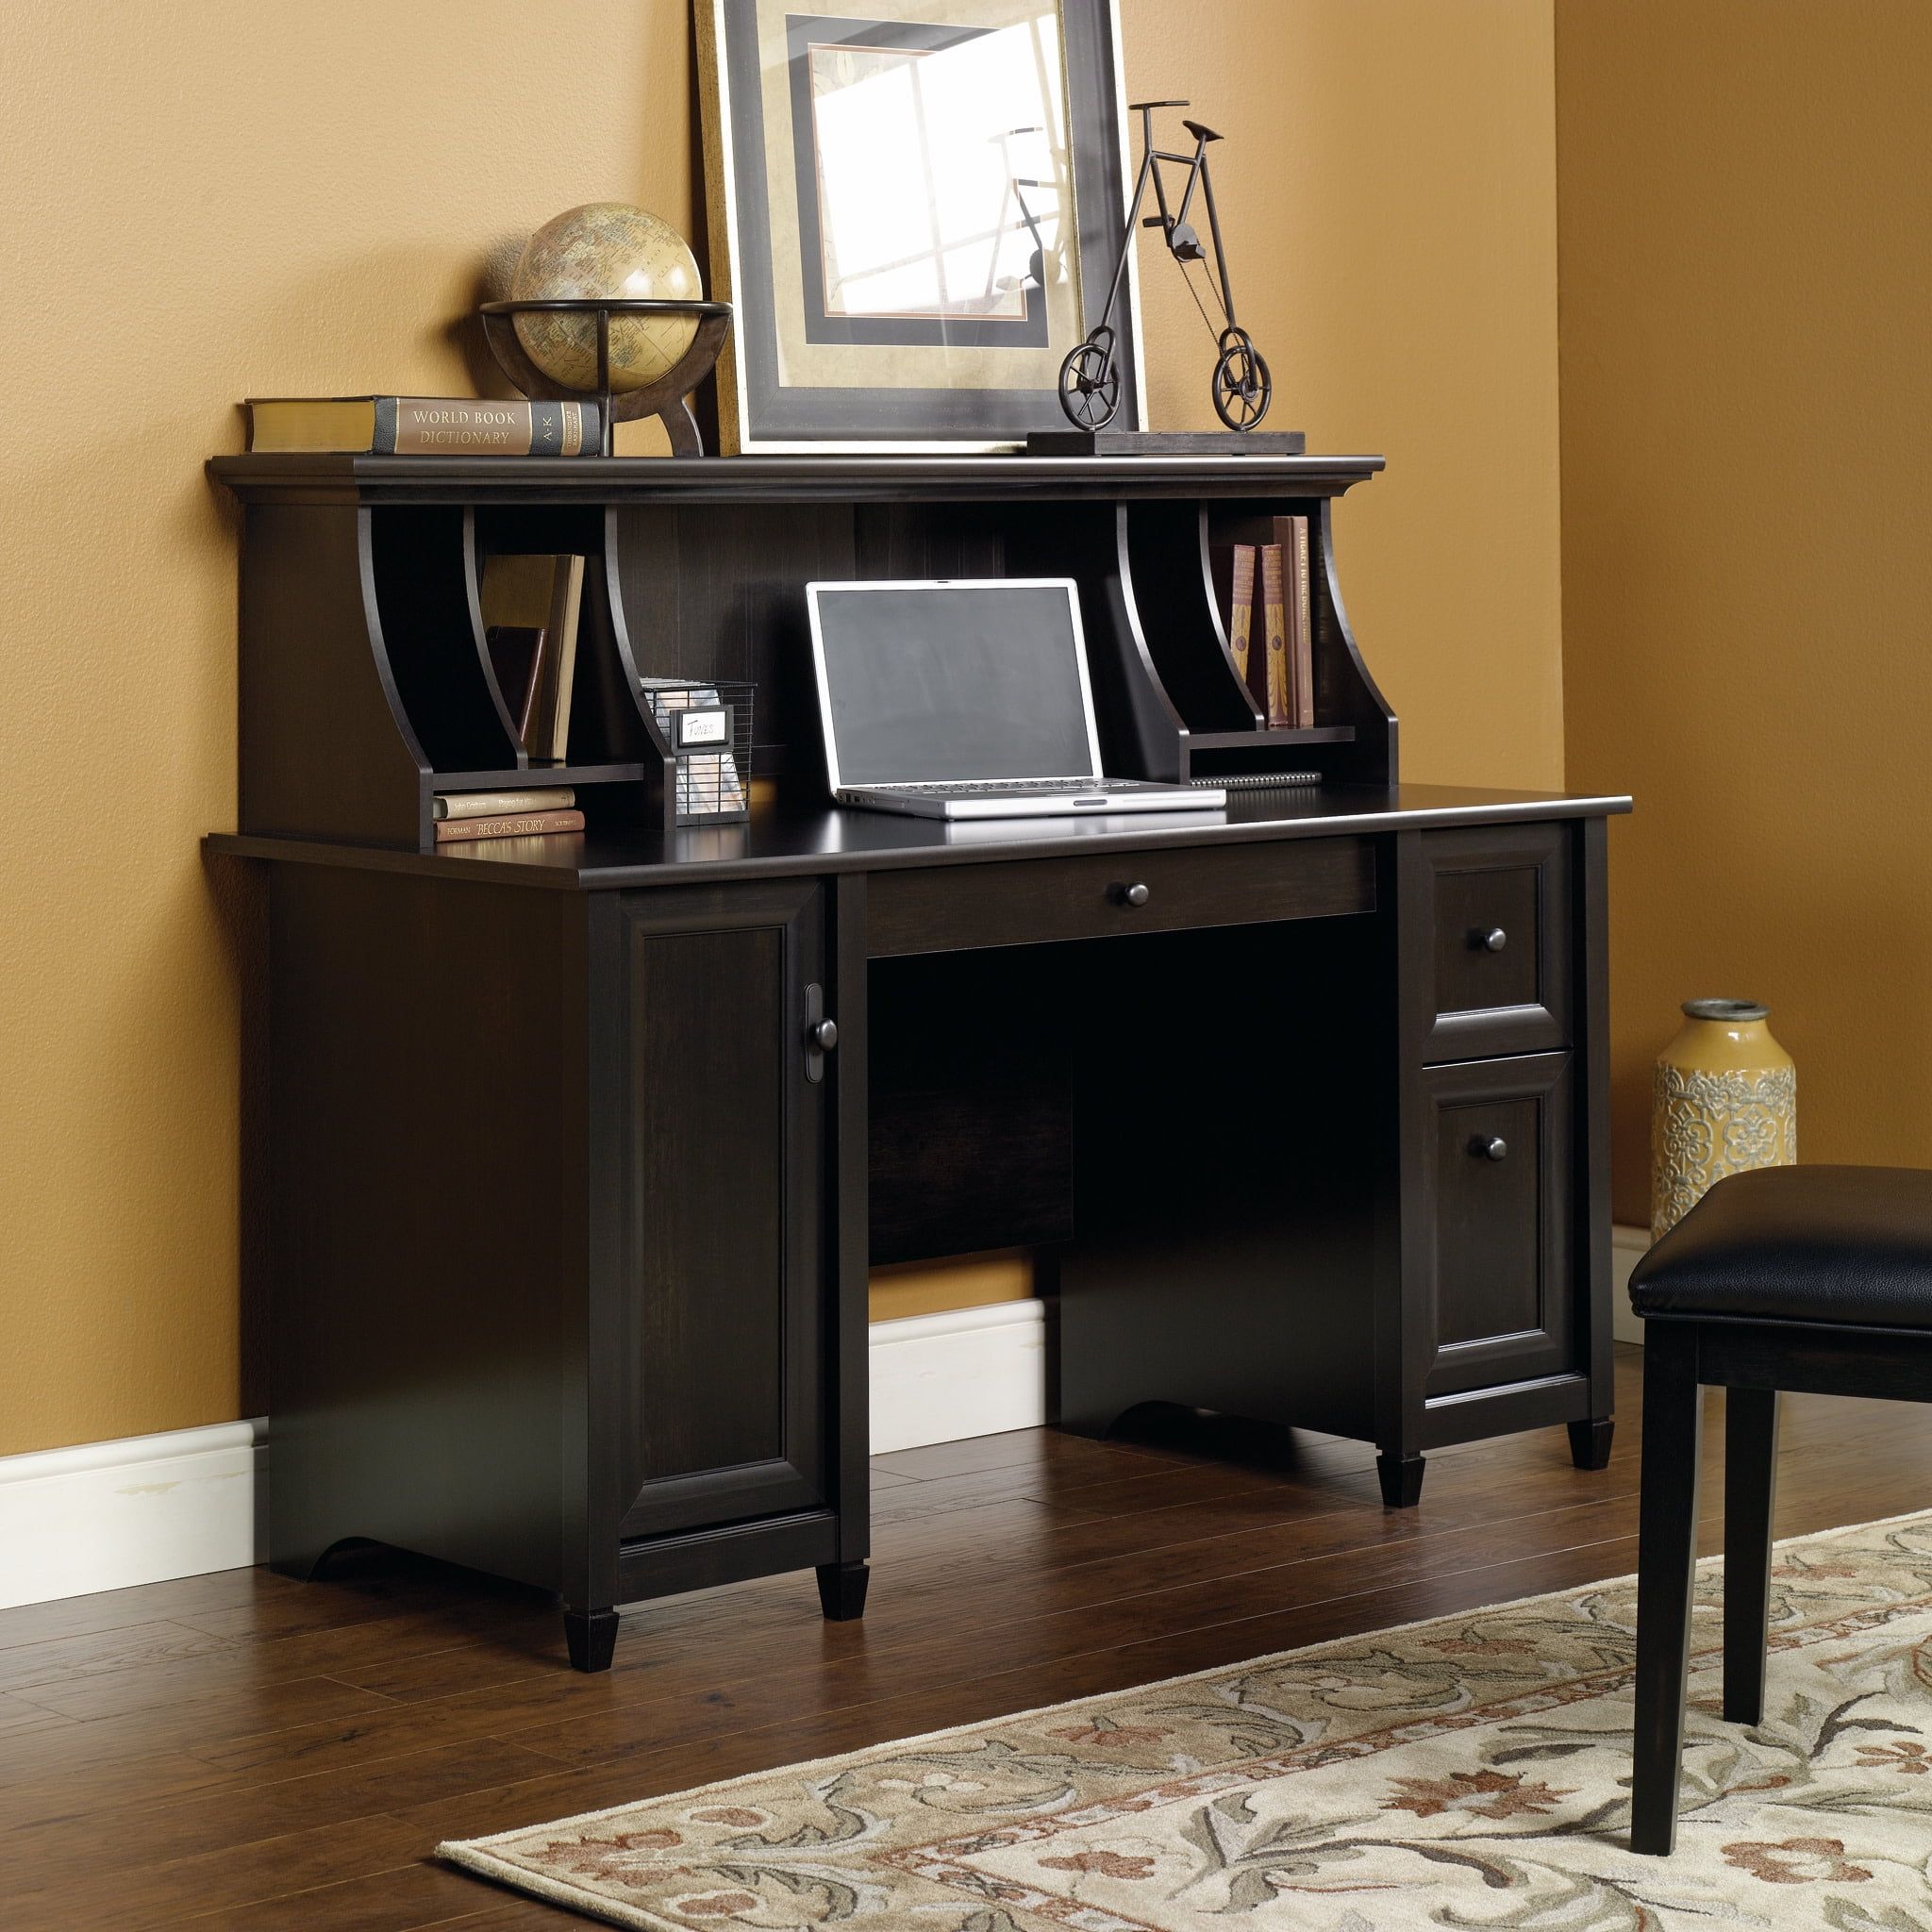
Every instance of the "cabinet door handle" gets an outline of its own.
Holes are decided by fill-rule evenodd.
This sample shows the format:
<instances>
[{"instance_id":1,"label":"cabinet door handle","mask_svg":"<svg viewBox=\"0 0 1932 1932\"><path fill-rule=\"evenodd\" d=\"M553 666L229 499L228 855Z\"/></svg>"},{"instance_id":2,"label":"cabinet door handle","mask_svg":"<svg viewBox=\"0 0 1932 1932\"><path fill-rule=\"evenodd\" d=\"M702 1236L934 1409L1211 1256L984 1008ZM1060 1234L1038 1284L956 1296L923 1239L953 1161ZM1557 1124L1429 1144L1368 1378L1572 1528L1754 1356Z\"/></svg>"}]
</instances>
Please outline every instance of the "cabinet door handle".
<instances>
[{"instance_id":1,"label":"cabinet door handle","mask_svg":"<svg viewBox=\"0 0 1932 1932\"><path fill-rule=\"evenodd\" d=\"M1471 1155L1495 1162L1500 1162L1507 1158L1508 1150L1507 1141L1498 1135L1475 1135L1471 1139L1470 1149Z\"/></svg>"},{"instance_id":2,"label":"cabinet door handle","mask_svg":"<svg viewBox=\"0 0 1932 1932\"><path fill-rule=\"evenodd\" d=\"M1488 928L1473 931L1470 937L1472 946L1494 954L1504 950L1507 942L1507 932L1498 924Z\"/></svg>"},{"instance_id":3,"label":"cabinet door handle","mask_svg":"<svg viewBox=\"0 0 1932 1932\"><path fill-rule=\"evenodd\" d=\"M1130 884L1116 886L1112 893L1117 902L1130 908L1138 908L1145 906L1151 898L1150 889L1145 883L1136 882Z\"/></svg>"},{"instance_id":4,"label":"cabinet door handle","mask_svg":"<svg viewBox=\"0 0 1932 1932\"><path fill-rule=\"evenodd\" d=\"M836 1022L824 1014L824 988L814 983L805 988L805 1016L806 1076L808 1082L817 1084L823 1081L825 1056L837 1046L840 1035Z\"/></svg>"}]
</instances>

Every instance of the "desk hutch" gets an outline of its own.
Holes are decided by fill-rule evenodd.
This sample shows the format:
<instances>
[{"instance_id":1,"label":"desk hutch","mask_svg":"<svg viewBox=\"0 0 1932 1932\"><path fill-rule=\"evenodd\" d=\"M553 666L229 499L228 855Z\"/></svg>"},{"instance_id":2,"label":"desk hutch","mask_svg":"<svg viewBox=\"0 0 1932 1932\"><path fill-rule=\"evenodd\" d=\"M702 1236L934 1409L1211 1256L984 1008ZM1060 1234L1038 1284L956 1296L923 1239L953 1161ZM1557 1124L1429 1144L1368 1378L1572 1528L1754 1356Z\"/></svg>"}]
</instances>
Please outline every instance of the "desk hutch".
<instances>
[{"instance_id":1,"label":"desk hutch","mask_svg":"<svg viewBox=\"0 0 1932 1932\"><path fill-rule=\"evenodd\" d=\"M555 1591L578 1668L608 1664L622 1603L810 1566L828 1617L858 1615L868 1577L866 1283L871 1263L1026 1245L1052 1284L1058 1424L1097 1434L1142 1403L1174 1403L1373 1441L1389 1505L1415 1504L1429 1447L1560 1423L1579 1464L1601 1467L1611 1433L1606 1123L1605 824L1627 799L1400 786L1395 725L1350 635L1336 574L1332 505L1381 458L1255 456L1134 458L1003 456L575 460L272 456L217 458L212 471L242 501L240 829L210 847L269 866L273 1561L307 1574L342 1540L375 1538ZM959 825L826 806L801 587L810 578L1002 575L1076 578L1109 772L1247 780L1224 814ZM499 550L578 551L590 558L567 761L539 770L520 753L479 628L479 563ZM1276 514L1311 519L1318 727L1268 731L1236 675L1210 586L1209 544L1270 538ZM762 798L748 825L679 829L641 675L753 680ZM544 782L576 787L585 834L435 847L433 794Z\"/></svg>"}]
</instances>

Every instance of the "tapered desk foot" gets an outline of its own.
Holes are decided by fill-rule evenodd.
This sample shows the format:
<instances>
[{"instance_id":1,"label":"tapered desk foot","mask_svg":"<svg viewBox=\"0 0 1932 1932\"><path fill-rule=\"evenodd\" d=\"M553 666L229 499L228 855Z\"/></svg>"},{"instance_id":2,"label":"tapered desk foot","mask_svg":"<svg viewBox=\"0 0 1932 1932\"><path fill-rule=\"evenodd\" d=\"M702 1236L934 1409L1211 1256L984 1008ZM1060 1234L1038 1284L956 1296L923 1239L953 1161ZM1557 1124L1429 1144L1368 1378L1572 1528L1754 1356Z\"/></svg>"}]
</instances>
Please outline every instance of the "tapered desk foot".
<instances>
[{"instance_id":1,"label":"tapered desk foot","mask_svg":"<svg viewBox=\"0 0 1932 1932\"><path fill-rule=\"evenodd\" d=\"M617 1611L608 1608L581 1611L566 1607L563 1613L564 1628L572 1668L583 1674L596 1673L610 1669L619 1622Z\"/></svg>"},{"instance_id":2,"label":"tapered desk foot","mask_svg":"<svg viewBox=\"0 0 1932 1932\"><path fill-rule=\"evenodd\" d=\"M1384 1505L1390 1507L1411 1507L1419 1502L1426 1460L1423 1456L1401 1457L1384 1453L1377 1456L1376 1466Z\"/></svg>"},{"instance_id":3,"label":"tapered desk foot","mask_svg":"<svg viewBox=\"0 0 1932 1932\"><path fill-rule=\"evenodd\" d=\"M1614 1422L1610 1417L1571 1421L1567 1426L1573 1464L1579 1470L1599 1471L1607 1467L1611 1454Z\"/></svg>"},{"instance_id":4,"label":"tapered desk foot","mask_svg":"<svg viewBox=\"0 0 1932 1932\"><path fill-rule=\"evenodd\" d=\"M862 1561L843 1564L835 1563L817 1566L816 1575L824 1617L829 1621L849 1621L860 1618L863 1614L870 1576L869 1566Z\"/></svg>"}]
</instances>

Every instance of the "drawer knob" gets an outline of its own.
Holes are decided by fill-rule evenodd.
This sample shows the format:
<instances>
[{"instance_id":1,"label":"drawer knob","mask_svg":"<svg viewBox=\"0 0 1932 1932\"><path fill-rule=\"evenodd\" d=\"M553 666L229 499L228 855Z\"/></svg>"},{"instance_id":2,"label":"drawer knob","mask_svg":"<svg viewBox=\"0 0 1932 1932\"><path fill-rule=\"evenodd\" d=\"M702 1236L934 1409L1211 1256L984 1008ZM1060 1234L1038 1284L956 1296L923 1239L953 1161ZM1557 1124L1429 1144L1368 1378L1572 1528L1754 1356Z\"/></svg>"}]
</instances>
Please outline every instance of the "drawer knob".
<instances>
[{"instance_id":1,"label":"drawer knob","mask_svg":"<svg viewBox=\"0 0 1932 1932\"><path fill-rule=\"evenodd\" d=\"M1471 933L1472 945L1493 954L1499 953L1507 947L1507 935L1505 929L1498 925Z\"/></svg>"},{"instance_id":2,"label":"drawer knob","mask_svg":"<svg viewBox=\"0 0 1932 1932\"><path fill-rule=\"evenodd\" d=\"M839 1039L839 1029L835 1021L826 1017L808 1026L808 1041L820 1052L830 1052L837 1046Z\"/></svg>"},{"instance_id":3,"label":"drawer knob","mask_svg":"<svg viewBox=\"0 0 1932 1932\"><path fill-rule=\"evenodd\" d=\"M1141 908L1148 904L1151 896L1150 888L1144 883L1137 882L1115 888L1115 895L1120 903L1131 908Z\"/></svg>"},{"instance_id":4,"label":"drawer knob","mask_svg":"<svg viewBox=\"0 0 1932 1932\"><path fill-rule=\"evenodd\" d=\"M1473 1137L1470 1145L1471 1154L1496 1163L1505 1160L1508 1151L1507 1142L1502 1137L1493 1135L1477 1135Z\"/></svg>"}]
</instances>

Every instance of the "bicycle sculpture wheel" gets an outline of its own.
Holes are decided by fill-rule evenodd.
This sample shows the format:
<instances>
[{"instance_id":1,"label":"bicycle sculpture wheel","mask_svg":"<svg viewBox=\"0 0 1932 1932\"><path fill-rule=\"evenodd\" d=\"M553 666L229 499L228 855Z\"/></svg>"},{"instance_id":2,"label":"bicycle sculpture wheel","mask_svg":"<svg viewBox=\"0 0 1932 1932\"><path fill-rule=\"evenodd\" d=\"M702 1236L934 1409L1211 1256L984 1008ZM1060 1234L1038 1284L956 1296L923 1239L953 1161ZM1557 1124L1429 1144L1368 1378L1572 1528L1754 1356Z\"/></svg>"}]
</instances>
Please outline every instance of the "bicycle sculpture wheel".
<instances>
[{"instance_id":1,"label":"bicycle sculpture wheel","mask_svg":"<svg viewBox=\"0 0 1932 1932\"><path fill-rule=\"evenodd\" d=\"M1137 225L1158 227L1218 347L1210 389L1218 419L1233 431L1249 431L1262 422L1273 397L1269 367L1236 317L1206 148L1223 137L1193 120L1182 124L1196 143L1191 155L1159 151L1155 144L1151 116L1157 108L1188 107L1184 100L1133 103L1141 119L1142 159L1127 212L1112 284L1101 322L1063 358L1058 391L1063 413L1076 428L1096 432L1111 421L1119 407L1120 375L1112 319L1123 291ZM1198 189L1207 211L1213 260L1213 275L1207 273L1208 249L1188 219ZM1170 203L1162 166L1186 167L1187 178L1177 203ZM1203 281L1223 320L1218 329L1189 269L1201 264ZM1141 221L1141 210L1151 185L1158 212Z\"/></svg>"},{"instance_id":2,"label":"bicycle sculpture wheel","mask_svg":"<svg viewBox=\"0 0 1932 1932\"><path fill-rule=\"evenodd\" d=\"M1102 325L1064 358L1059 375L1059 396L1063 412L1075 426L1089 431L1103 428L1119 409L1120 374L1113 353L1113 330Z\"/></svg>"}]
</instances>

